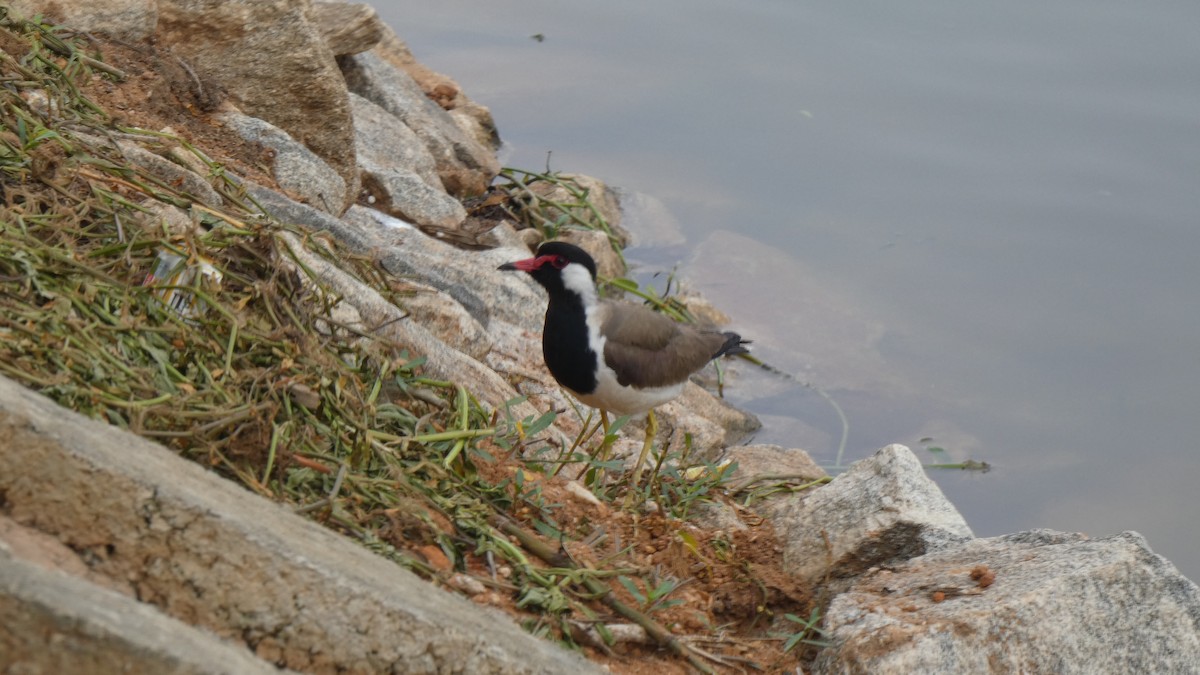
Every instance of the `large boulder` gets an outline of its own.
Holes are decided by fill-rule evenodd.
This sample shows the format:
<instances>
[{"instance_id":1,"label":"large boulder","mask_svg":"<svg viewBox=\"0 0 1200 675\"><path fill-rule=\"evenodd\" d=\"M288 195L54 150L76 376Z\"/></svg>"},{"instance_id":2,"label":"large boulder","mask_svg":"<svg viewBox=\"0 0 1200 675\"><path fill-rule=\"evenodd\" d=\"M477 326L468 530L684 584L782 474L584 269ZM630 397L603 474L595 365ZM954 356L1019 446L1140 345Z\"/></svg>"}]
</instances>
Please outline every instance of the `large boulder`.
<instances>
[{"instance_id":1,"label":"large boulder","mask_svg":"<svg viewBox=\"0 0 1200 675\"><path fill-rule=\"evenodd\" d=\"M247 650L220 640L211 634L161 614L155 608L113 591L5 554L5 542L0 539L0 660L9 673L85 673L100 675L136 672L187 675L216 675L233 672L268 675L281 673L275 666L257 658Z\"/></svg>"},{"instance_id":2,"label":"large boulder","mask_svg":"<svg viewBox=\"0 0 1200 675\"><path fill-rule=\"evenodd\" d=\"M324 38L331 52L336 56L342 56L358 53L372 49L379 43L385 32L389 30L377 14L374 8L366 4L318 0L313 3L310 16L312 21Z\"/></svg>"},{"instance_id":3,"label":"large boulder","mask_svg":"<svg viewBox=\"0 0 1200 675\"><path fill-rule=\"evenodd\" d=\"M835 598L825 616L826 633L833 645L822 652L813 671L827 675L857 673L1045 673L1091 675L1141 673L1200 673L1200 590L1162 557L1154 554L1140 535L1130 532L1094 540L1078 534L1034 531L974 541L865 575L851 590Z\"/></svg>"},{"instance_id":4,"label":"large boulder","mask_svg":"<svg viewBox=\"0 0 1200 675\"><path fill-rule=\"evenodd\" d=\"M784 567L812 584L838 589L872 567L894 565L929 552L963 544L974 536L964 519L925 472L919 461L906 446L893 444L858 462L827 485L809 493L771 501L760 507L785 543Z\"/></svg>"},{"instance_id":5,"label":"large boulder","mask_svg":"<svg viewBox=\"0 0 1200 675\"><path fill-rule=\"evenodd\" d=\"M346 88L334 56L320 30L310 22L310 0L160 0L157 38L194 71L198 85L220 88L245 114L268 121L313 151L336 171L347 187L343 194L330 196L331 210L339 213L355 198L358 184L351 113Z\"/></svg>"},{"instance_id":6,"label":"large boulder","mask_svg":"<svg viewBox=\"0 0 1200 675\"><path fill-rule=\"evenodd\" d=\"M0 376L0 488L4 512L16 522L55 537L87 561L91 570L132 588L137 598L116 599L100 588L77 591L59 580L20 592L16 600L0 598L0 663L11 654L10 645L26 645L40 634L19 630L30 621L38 631L77 619L86 622L67 635L66 644L91 648L98 642L137 641L127 633L110 640L117 610L142 602L144 607L124 619L132 626L146 624L147 635L199 643L193 633L151 619L158 612L236 641L241 658L225 661L226 672L255 672L235 665L255 654L275 665L311 672L442 672L553 673L597 672L578 656L527 633L506 616L439 589L357 543L214 474L159 445L102 422L89 420ZM27 569L0 563L0 589L40 582ZM90 661L69 661L66 671L51 667L21 672L82 672ZM78 606L50 607L56 594L76 595ZM143 672L207 672L199 669L168 670L165 657ZM28 611L18 628L17 643L8 641L9 623ZM52 641L50 652L65 650L63 641ZM39 664L60 663L51 652ZM209 656L222 664L221 651L212 650Z\"/></svg>"}]
</instances>

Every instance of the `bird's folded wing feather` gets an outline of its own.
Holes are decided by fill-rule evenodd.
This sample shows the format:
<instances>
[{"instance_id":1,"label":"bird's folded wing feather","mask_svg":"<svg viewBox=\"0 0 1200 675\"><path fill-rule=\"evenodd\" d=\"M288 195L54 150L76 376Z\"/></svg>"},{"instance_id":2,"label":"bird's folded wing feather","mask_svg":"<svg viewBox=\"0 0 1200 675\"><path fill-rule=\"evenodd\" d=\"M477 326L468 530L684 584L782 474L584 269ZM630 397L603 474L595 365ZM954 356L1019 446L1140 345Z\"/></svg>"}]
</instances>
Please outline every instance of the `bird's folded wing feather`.
<instances>
[{"instance_id":1,"label":"bird's folded wing feather","mask_svg":"<svg viewBox=\"0 0 1200 675\"><path fill-rule=\"evenodd\" d=\"M643 306L611 303L603 307L601 332L605 337L604 357L606 364L616 373L619 384L641 388L667 386L681 382L708 362L725 339L719 333L703 332L680 324Z\"/></svg>"}]
</instances>

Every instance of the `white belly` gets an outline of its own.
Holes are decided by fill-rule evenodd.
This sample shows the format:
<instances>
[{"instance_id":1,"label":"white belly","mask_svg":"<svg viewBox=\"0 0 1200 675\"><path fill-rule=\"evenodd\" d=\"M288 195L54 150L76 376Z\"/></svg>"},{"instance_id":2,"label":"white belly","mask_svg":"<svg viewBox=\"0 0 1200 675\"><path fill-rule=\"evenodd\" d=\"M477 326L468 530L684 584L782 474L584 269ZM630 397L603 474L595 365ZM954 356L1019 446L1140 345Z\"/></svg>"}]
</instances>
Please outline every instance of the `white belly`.
<instances>
[{"instance_id":1,"label":"white belly","mask_svg":"<svg viewBox=\"0 0 1200 675\"><path fill-rule=\"evenodd\" d=\"M592 394L584 395L572 392L580 401L589 406L620 415L630 415L646 412L675 398L681 393L684 383L664 387L640 389L620 387L613 372L607 368L601 368L596 389Z\"/></svg>"}]
</instances>

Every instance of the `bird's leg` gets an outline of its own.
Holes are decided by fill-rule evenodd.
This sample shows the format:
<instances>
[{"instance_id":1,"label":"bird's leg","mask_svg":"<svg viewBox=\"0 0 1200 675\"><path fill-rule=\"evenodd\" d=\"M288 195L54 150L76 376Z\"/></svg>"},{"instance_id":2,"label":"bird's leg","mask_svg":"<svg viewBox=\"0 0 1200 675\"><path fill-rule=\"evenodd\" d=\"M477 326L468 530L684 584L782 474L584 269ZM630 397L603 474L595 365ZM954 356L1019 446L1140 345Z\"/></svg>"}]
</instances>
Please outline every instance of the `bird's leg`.
<instances>
[{"instance_id":1,"label":"bird's leg","mask_svg":"<svg viewBox=\"0 0 1200 675\"><path fill-rule=\"evenodd\" d=\"M602 469L593 466L597 459L601 462L607 461L607 456L611 448L610 435L610 423L606 410L600 410L600 419L603 430L602 442L598 448L590 454L590 460L575 478L578 480L590 471L594 471L589 482L593 484L602 476Z\"/></svg>"},{"instance_id":2,"label":"bird's leg","mask_svg":"<svg viewBox=\"0 0 1200 675\"><path fill-rule=\"evenodd\" d=\"M610 431L610 424L607 412L606 410L601 410L600 413L603 432L602 442L597 454L602 462L608 460L608 455L611 450Z\"/></svg>"},{"instance_id":3,"label":"bird's leg","mask_svg":"<svg viewBox=\"0 0 1200 675\"><path fill-rule=\"evenodd\" d=\"M633 503L633 498L636 491L639 486L644 464L648 457L653 444L654 439L657 433L657 423L653 408L648 413L645 440L640 454L634 469L633 477L627 491L624 504L625 508L630 508Z\"/></svg>"}]
</instances>

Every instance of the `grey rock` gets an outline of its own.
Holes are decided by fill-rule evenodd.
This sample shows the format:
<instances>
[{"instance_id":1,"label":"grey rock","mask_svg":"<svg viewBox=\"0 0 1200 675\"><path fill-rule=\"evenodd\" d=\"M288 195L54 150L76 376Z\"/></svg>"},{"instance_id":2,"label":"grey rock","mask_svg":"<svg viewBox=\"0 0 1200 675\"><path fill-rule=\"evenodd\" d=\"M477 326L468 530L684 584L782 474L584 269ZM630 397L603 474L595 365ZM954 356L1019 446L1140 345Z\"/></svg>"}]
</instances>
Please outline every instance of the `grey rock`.
<instances>
[{"instance_id":1,"label":"grey rock","mask_svg":"<svg viewBox=\"0 0 1200 675\"><path fill-rule=\"evenodd\" d=\"M618 192L599 179L588 175L567 173L559 176L566 185L542 181L528 183L529 190L546 200L564 206L567 212L592 227L601 226L597 214L610 229L621 247L627 246L632 238L622 226L622 211ZM595 210L584 205L585 198Z\"/></svg>"},{"instance_id":2,"label":"grey rock","mask_svg":"<svg viewBox=\"0 0 1200 675\"><path fill-rule=\"evenodd\" d=\"M442 291L414 281L397 279L392 285L404 295L400 303L411 320L422 326L447 345L477 360L484 359L493 346L492 339L479 323L458 303Z\"/></svg>"},{"instance_id":3,"label":"grey rock","mask_svg":"<svg viewBox=\"0 0 1200 675\"><path fill-rule=\"evenodd\" d=\"M1092 541L1083 535L1036 531L973 541L952 549L918 557L891 570L878 570L859 581L850 591L835 598L824 618L833 645L819 656L813 672L830 675L848 673L1045 673L1091 675L1139 673L1200 673L1200 589L1148 548L1143 538L1133 531Z\"/></svg>"},{"instance_id":4,"label":"grey rock","mask_svg":"<svg viewBox=\"0 0 1200 675\"><path fill-rule=\"evenodd\" d=\"M430 100L411 76L371 52L339 59L347 85L351 91L375 103L402 121L423 141L436 163L438 173L444 186L451 194L461 197L483 193L500 168L494 153L463 132L446 111Z\"/></svg>"},{"instance_id":5,"label":"grey rock","mask_svg":"<svg viewBox=\"0 0 1200 675\"><path fill-rule=\"evenodd\" d=\"M193 235L201 233L205 229L198 223L199 218L193 219L192 215L175 206L153 200L148 200L142 204L146 212L139 217L139 222L142 228L148 232L159 232L168 231L175 235Z\"/></svg>"},{"instance_id":6,"label":"grey rock","mask_svg":"<svg viewBox=\"0 0 1200 675\"><path fill-rule=\"evenodd\" d=\"M412 351L426 358L423 370L435 378L467 384L480 402L493 409L500 409L508 401L517 397L517 392L494 371L473 358L449 346L435 335L425 326L408 319L403 311L380 296L378 292L346 273L327 259L305 249L296 237L290 234L282 236L289 244L296 259L316 274L324 285L334 292L356 311L358 328L365 333L379 335L395 344L404 345ZM520 403L511 408L518 419L537 414L536 410L527 403Z\"/></svg>"},{"instance_id":7,"label":"grey rock","mask_svg":"<svg viewBox=\"0 0 1200 675\"><path fill-rule=\"evenodd\" d=\"M244 181L243 185L247 193L269 214L284 223L300 224L315 230L326 231L358 253L367 253L380 243L376 234L370 230L364 230L346 222L324 211L302 204L279 193L249 181Z\"/></svg>"},{"instance_id":8,"label":"grey rock","mask_svg":"<svg viewBox=\"0 0 1200 675\"><path fill-rule=\"evenodd\" d=\"M481 146L494 152L500 149L501 143L495 123L489 109L471 99L453 79L446 75L432 70L416 60L403 40L398 37L390 27L386 26L379 46L374 51L380 58L406 73L413 78L424 92L450 115L455 122L466 134Z\"/></svg>"},{"instance_id":9,"label":"grey rock","mask_svg":"<svg viewBox=\"0 0 1200 675\"><path fill-rule=\"evenodd\" d=\"M736 462L737 466L732 475L736 482L757 476L776 475L794 476L791 481L810 482L828 476L827 472L822 468L804 451L798 448L784 448L778 445L764 444L728 447L722 458Z\"/></svg>"},{"instance_id":10,"label":"grey rock","mask_svg":"<svg viewBox=\"0 0 1200 675\"><path fill-rule=\"evenodd\" d=\"M692 447L692 457L699 459L712 459L727 445L738 442L761 427L761 423L753 414L730 405L720 397L694 382L688 382L679 397L659 407L656 411L660 425L660 433L675 451L681 451L690 443ZM709 370L715 366L708 365Z\"/></svg>"},{"instance_id":11,"label":"grey rock","mask_svg":"<svg viewBox=\"0 0 1200 675\"><path fill-rule=\"evenodd\" d=\"M10 4L17 15L28 18L40 13L57 23L68 25L72 28L83 32L104 34L124 41L139 42L149 39L154 34L158 20L158 6L154 0L13 0Z\"/></svg>"},{"instance_id":12,"label":"grey rock","mask_svg":"<svg viewBox=\"0 0 1200 675\"><path fill-rule=\"evenodd\" d=\"M743 521L735 507L723 501L700 501L692 505L687 515L688 520L704 530L725 532L746 531L751 528Z\"/></svg>"},{"instance_id":13,"label":"grey rock","mask_svg":"<svg viewBox=\"0 0 1200 675\"><path fill-rule=\"evenodd\" d=\"M441 591L355 543L231 483L160 446L116 428L86 419L0 376L0 488L6 513L14 520L53 535L88 558L93 571L131 583L139 599L172 616L245 641L283 666L300 670L386 672L574 673L599 671L579 657L523 631L506 616ZM86 668L48 672L90 672Z\"/></svg>"},{"instance_id":14,"label":"grey rock","mask_svg":"<svg viewBox=\"0 0 1200 675\"><path fill-rule=\"evenodd\" d=\"M545 239L540 231L534 228L522 228L524 229L514 231L521 244L533 252Z\"/></svg>"},{"instance_id":15,"label":"grey rock","mask_svg":"<svg viewBox=\"0 0 1200 675\"><path fill-rule=\"evenodd\" d=\"M525 287L506 284L508 277L495 269L514 254L506 249L471 253L454 248L423 233L412 226L366 208L353 205L340 220L247 181L246 191L273 216L284 222L300 224L311 229L328 232L354 252L375 257L389 274L441 291L460 306L488 335L492 309L515 305L519 298L532 299L533 290ZM378 293L349 276L323 259L309 255L304 261L341 292L362 316L364 330L373 331L381 327L386 335L398 343L405 344L428 359L426 366L435 377L471 384L474 393L487 405L496 409L519 394L493 371L472 357L453 348L416 320L407 320L402 309L387 302ZM455 323L468 320L456 308L443 311L444 329L451 330ZM527 402L513 409L521 418L537 412Z\"/></svg>"},{"instance_id":16,"label":"grey rock","mask_svg":"<svg viewBox=\"0 0 1200 675\"><path fill-rule=\"evenodd\" d=\"M497 152L502 146L497 129L489 108L470 99L447 111L453 121L466 135L482 147Z\"/></svg>"},{"instance_id":17,"label":"grey rock","mask_svg":"<svg viewBox=\"0 0 1200 675\"><path fill-rule=\"evenodd\" d=\"M834 589L874 566L894 565L911 558L967 541L974 536L965 521L925 472L919 461L906 446L893 444L856 463L845 473L810 494L771 501L762 507L785 545L783 567L811 584L832 583Z\"/></svg>"},{"instance_id":18,"label":"grey rock","mask_svg":"<svg viewBox=\"0 0 1200 675\"><path fill-rule=\"evenodd\" d=\"M488 329L493 311L509 313L514 324L531 329L541 327L541 314L516 310L545 301L533 283L516 275L496 271L500 264L528 256L528 252L502 248L475 252L464 251L421 232L412 225L358 205L353 206L339 219L288 199L275 192L247 182L246 189L270 214L284 222L302 224L313 229L326 231L358 253L376 256L387 271L394 275L411 279L444 292L465 308L480 325Z\"/></svg>"},{"instance_id":19,"label":"grey rock","mask_svg":"<svg viewBox=\"0 0 1200 675\"><path fill-rule=\"evenodd\" d=\"M175 186L178 191L209 206L220 206L223 202L221 196L212 188L204 178L185 168L130 141L121 140L117 142L124 156L133 163L141 167L166 184Z\"/></svg>"},{"instance_id":20,"label":"grey rock","mask_svg":"<svg viewBox=\"0 0 1200 675\"><path fill-rule=\"evenodd\" d=\"M381 169L373 171L364 171L362 178L362 187L374 202L375 207L389 214L415 224L448 230L457 230L468 215L461 203L440 189L433 188L418 175L403 169Z\"/></svg>"},{"instance_id":21,"label":"grey rock","mask_svg":"<svg viewBox=\"0 0 1200 675\"><path fill-rule=\"evenodd\" d=\"M236 0L215 3L209 0L160 0L157 36L162 45L189 64L202 81L217 86L246 114L270 122L307 146L340 176L347 187L345 194L330 197L331 212L341 212L357 193L358 183L350 108L345 84L334 57L321 33L309 22L310 0L278 0L271 2Z\"/></svg>"},{"instance_id":22,"label":"grey rock","mask_svg":"<svg viewBox=\"0 0 1200 675\"><path fill-rule=\"evenodd\" d=\"M280 669L254 657L244 646L221 641L214 636L166 616L152 606L69 575L45 569L23 561L0 555L0 661L9 673L88 673L100 675L135 672L185 675L249 673L278 674Z\"/></svg>"},{"instance_id":23,"label":"grey rock","mask_svg":"<svg viewBox=\"0 0 1200 675\"><path fill-rule=\"evenodd\" d=\"M599 275L608 278L617 278L625 276L627 270L624 262L614 249L607 234L598 230L586 230L564 229L559 232L556 239L577 245L589 253L595 261Z\"/></svg>"},{"instance_id":24,"label":"grey rock","mask_svg":"<svg viewBox=\"0 0 1200 675\"><path fill-rule=\"evenodd\" d=\"M386 215L356 205L347 211L344 218L347 225L361 232L372 232L372 241L378 248L383 266L393 274L412 278L446 293L465 308L489 332L493 315L502 314L513 324L532 328L541 326L541 312L527 312L528 306L545 302L538 286L518 275L497 271L500 264L528 256L527 251L502 248L480 251L464 251L411 227L398 227L399 223Z\"/></svg>"},{"instance_id":25,"label":"grey rock","mask_svg":"<svg viewBox=\"0 0 1200 675\"><path fill-rule=\"evenodd\" d=\"M176 190L182 195L209 206L218 207L224 202L222 198L204 177L174 161L145 148L137 142L128 138L114 139L91 135L77 131L72 134L96 147L107 147L113 149L130 162L138 166L154 177Z\"/></svg>"},{"instance_id":26,"label":"grey rock","mask_svg":"<svg viewBox=\"0 0 1200 675\"><path fill-rule=\"evenodd\" d=\"M230 110L218 114L216 118L247 142L260 144L274 151L273 175L280 188L298 200L335 215L341 212L346 192L346 182L327 164L313 152L277 127L264 120L246 115L236 110Z\"/></svg>"},{"instance_id":27,"label":"grey rock","mask_svg":"<svg viewBox=\"0 0 1200 675\"><path fill-rule=\"evenodd\" d=\"M350 93L350 99L355 128L356 148L360 170L368 173L382 170L405 169L420 176L431 188L443 189L435 161L419 136L398 118L383 108L356 94Z\"/></svg>"},{"instance_id":28,"label":"grey rock","mask_svg":"<svg viewBox=\"0 0 1200 675\"><path fill-rule=\"evenodd\" d=\"M467 217L466 211L460 202L446 193L437 171L436 162L424 143L409 127L383 108L355 94L350 94L355 123L355 135L363 188L371 197L374 207L398 218L423 226L453 230L459 227Z\"/></svg>"},{"instance_id":29,"label":"grey rock","mask_svg":"<svg viewBox=\"0 0 1200 675\"><path fill-rule=\"evenodd\" d=\"M384 25L374 9L367 4L318 1L313 2L310 15L312 22L324 38L331 52L336 56L341 56L363 52L371 49L379 43L384 33Z\"/></svg>"},{"instance_id":30,"label":"grey rock","mask_svg":"<svg viewBox=\"0 0 1200 675\"><path fill-rule=\"evenodd\" d=\"M512 221L502 220L494 227L480 237L481 242L491 248L504 247L509 248L534 250L540 241L533 239L528 239L523 235L527 232L532 232L536 234L536 230L527 229L519 231L515 230Z\"/></svg>"}]
</instances>

